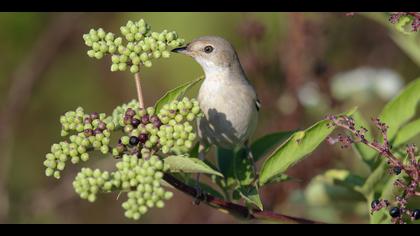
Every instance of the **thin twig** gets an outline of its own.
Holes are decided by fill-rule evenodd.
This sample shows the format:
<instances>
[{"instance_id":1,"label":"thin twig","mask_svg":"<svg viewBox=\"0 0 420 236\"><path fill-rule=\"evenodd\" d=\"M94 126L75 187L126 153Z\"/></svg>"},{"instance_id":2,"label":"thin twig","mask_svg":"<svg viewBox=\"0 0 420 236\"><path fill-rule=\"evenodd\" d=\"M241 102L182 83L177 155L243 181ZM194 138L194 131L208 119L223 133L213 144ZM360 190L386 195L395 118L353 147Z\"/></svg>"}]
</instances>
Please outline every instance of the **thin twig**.
<instances>
[{"instance_id":1,"label":"thin twig","mask_svg":"<svg viewBox=\"0 0 420 236\"><path fill-rule=\"evenodd\" d=\"M205 203L210 206L228 213L242 218L250 220L254 219L261 220L266 220L281 223L308 224L320 224L321 222L314 221L285 215L269 211L263 211L256 209L251 210L246 207L232 202L226 201L222 199L206 193L199 195L198 200ZM173 176L169 174L165 174L163 179L177 189L192 197L197 198L197 190L194 188L187 185Z\"/></svg>"},{"instance_id":2,"label":"thin twig","mask_svg":"<svg viewBox=\"0 0 420 236\"><path fill-rule=\"evenodd\" d=\"M139 72L135 74L135 78L136 88L138 98L139 106L140 108L144 108L144 103L142 90L140 74Z\"/></svg>"}]
</instances>

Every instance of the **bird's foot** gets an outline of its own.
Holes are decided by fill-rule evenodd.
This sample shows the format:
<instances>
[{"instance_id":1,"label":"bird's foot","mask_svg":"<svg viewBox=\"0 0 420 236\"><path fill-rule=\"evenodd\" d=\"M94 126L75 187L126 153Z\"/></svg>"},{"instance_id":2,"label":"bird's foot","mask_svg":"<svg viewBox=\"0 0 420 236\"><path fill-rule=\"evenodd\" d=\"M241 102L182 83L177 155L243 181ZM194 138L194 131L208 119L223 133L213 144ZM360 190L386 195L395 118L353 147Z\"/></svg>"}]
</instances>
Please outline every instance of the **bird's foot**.
<instances>
[{"instance_id":1,"label":"bird's foot","mask_svg":"<svg viewBox=\"0 0 420 236\"><path fill-rule=\"evenodd\" d=\"M202 189L200 185L198 183L195 188L196 192L196 194L195 198L193 202L193 204L198 206L201 202L201 201L205 200L205 194Z\"/></svg>"}]
</instances>

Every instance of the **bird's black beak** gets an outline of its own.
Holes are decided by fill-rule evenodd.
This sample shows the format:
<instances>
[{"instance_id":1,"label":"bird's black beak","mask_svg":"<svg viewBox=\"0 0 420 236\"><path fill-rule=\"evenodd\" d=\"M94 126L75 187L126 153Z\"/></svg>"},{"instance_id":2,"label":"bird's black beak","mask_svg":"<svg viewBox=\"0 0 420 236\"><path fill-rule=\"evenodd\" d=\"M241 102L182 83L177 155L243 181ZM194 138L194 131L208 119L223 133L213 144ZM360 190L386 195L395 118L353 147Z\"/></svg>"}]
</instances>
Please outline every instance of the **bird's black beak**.
<instances>
[{"instance_id":1,"label":"bird's black beak","mask_svg":"<svg viewBox=\"0 0 420 236\"><path fill-rule=\"evenodd\" d=\"M171 50L172 52L185 54L187 51L187 46L183 46L185 47L174 48L176 49Z\"/></svg>"}]
</instances>

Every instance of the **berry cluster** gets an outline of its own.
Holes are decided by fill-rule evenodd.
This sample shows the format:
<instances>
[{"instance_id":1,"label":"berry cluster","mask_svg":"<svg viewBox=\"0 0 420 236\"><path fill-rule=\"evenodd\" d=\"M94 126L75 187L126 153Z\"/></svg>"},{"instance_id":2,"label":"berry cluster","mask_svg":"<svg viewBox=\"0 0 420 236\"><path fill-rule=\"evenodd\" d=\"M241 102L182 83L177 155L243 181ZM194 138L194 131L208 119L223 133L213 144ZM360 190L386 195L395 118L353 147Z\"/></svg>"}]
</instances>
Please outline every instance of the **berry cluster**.
<instances>
[{"instance_id":1,"label":"berry cluster","mask_svg":"<svg viewBox=\"0 0 420 236\"><path fill-rule=\"evenodd\" d=\"M93 170L89 168L82 168L78 174L73 182L73 187L75 191L82 199L86 199L90 202L94 202L97 198L97 194L99 191L108 192L112 190L113 184L111 180L111 175L106 171L103 172L98 169Z\"/></svg>"},{"instance_id":2,"label":"berry cluster","mask_svg":"<svg viewBox=\"0 0 420 236\"><path fill-rule=\"evenodd\" d=\"M148 159L140 159L135 155L129 155L125 154L120 162L116 163L116 171L110 173L106 171L102 172L99 169L93 170L89 168L83 168L78 174L73 182L73 187L82 199L86 199L90 202L94 202L97 197L97 193L101 192L109 192L113 190L118 190L128 192L127 196L128 200L121 205L126 210L125 215L128 218L137 220L149 210L147 209L155 207L162 208L165 206L164 200L169 200L173 195L173 193L165 190L161 185L161 181L163 177L163 173L168 168L157 156L153 155Z\"/></svg>"},{"instance_id":3,"label":"berry cluster","mask_svg":"<svg viewBox=\"0 0 420 236\"><path fill-rule=\"evenodd\" d=\"M93 58L100 59L107 54L111 54L112 65L111 66L111 71L125 71L129 69L131 73L137 73L141 65L148 67L152 66L152 59L165 58L170 57L170 48L178 47L184 44L185 40L179 37L175 31L171 31L165 30L161 32L151 32L151 27L142 19L137 22L129 21L126 25L121 27L120 30L125 39L128 41L126 45L123 45L123 37L117 37L112 33L107 33L101 28L97 30L91 29L89 33L82 36L87 46L91 47L91 49L87 51L88 56Z\"/></svg>"},{"instance_id":4,"label":"berry cluster","mask_svg":"<svg viewBox=\"0 0 420 236\"><path fill-rule=\"evenodd\" d=\"M122 189L127 191L131 189L127 194L128 200L121 205L126 210L125 217L137 220L148 211L148 208L156 207L161 208L165 207L164 200L168 200L173 196L172 192L166 191L161 185L161 181L163 177L163 171L166 171L166 167L163 162L157 156L153 155L147 160L138 158L134 155L124 155L121 162L117 163L117 167L118 171L113 175L116 183L119 183Z\"/></svg>"},{"instance_id":5,"label":"berry cluster","mask_svg":"<svg viewBox=\"0 0 420 236\"><path fill-rule=\"evenodd\" d=\"M116 168L115 172L102 171L98 169L82 168L73 182L74 191L83 199L93 202L97 199L97 194L101 192L121 191L128 192L128 200L121 205L125 210L125 216L131 219L138 219L147 212L150 207L164 207L164 201L172 198L172 193L165 191L161 185L163 174L168 168L156 155L164 156L169 153L185 153L191 148L197 136L193 127L192 123L201 113L198 103L195 99L184 98L179 101L173 101L165 105L157 113L153 107L139 108L138 100L133 100L114 109L111 117L103 113L97 113L85 114L84 109L80 107L73 111L67 112L59 118L62 128L61 133L62 137L69 136L69 140L52 145L51 152L47 154L44 162L47 176L53 176L58 179L68 160L75 164L89 160L89 152L97 150L105 154L111 153L116 158L122 160L116 163ZM115 145L111 145L111 135L117 131L122 131L123 134Z\"/></svg>"},{"instance_id":6,"label":"berry cluster","mask_svg":"<svg viewBox=\"0 0 420 236\"><path fill-rule=\"evenodd\" d=\"M115 109L113 113L114 120L117 124L117 126L122 128L125 135L119 139L119 142L115 148L113 148L112 153L117 158L126 153L134 154L139 153L143 158L147 158L152 154L160 151L164 154L171 153L184 153L191 149L197 136L191 123L195 118L201 114L198 102L194 99L190 99L185 97L180 101L175 100L168 104L164 105L162 109L156 114L154 107L149 107L145 109L139 109L136 100Z\"/></svg>"},{"instance_id":7,"label":"berry cluster","mask_svg":"<svg viewBox=\"0 0 420 236\"><path fill-rule=\"evenodd\" d=\"M103 113L99 114L95 112L91 114L85 114L83 108L79 107L74 111L67 112L59 118L62 126L61 135L64 136L70 136L68 141L64 141L51 145L51 152L46 155L46 159L43 164L46 168L45 173L48 176L53 176L58 179L60 178L60 171L64 170L68 158L74 164L79 163L81 159L84 162L89 160L89 151L99 150L104 154L108 154L110 150L109 145L111 132L115 129L115 125L111 116L107 116ZM76 134L69 135L71 131Z\"/></svg>"},{"instance_id":8,"label":"berry cluster","mask_svg":"<svg viewBox=\"0 0 420 236\"><path fill-rule=\"evenodd\" d=\"M408 201L411 197L420 196L418 189L420 177L420 163L416 155L416 146L412 144L406 146L407 161L404 161L393 153L392 147L388 137L388 125L377 118L371 119L380 132L383 142L366 140L367 129L362 127L360 129L356 128L355 121L350 117L342 115L344 116L329 116L326 118L332 122L328 125L342 128L352 134L352 136L346 135L340 135L336 138L328 137L327 141L332 144L337 143L341 143L343 149L354 143L362 143L379 153L381 157L386 158L390 174L400 175L403 171L406 176L395 180L394 185L402 190L401 196L396 196L395 201L392 207L390 202L385 199L372 201L371 206L371 213L390 207L389 214L392 218L392 223L405 223L404 215L409 217L412 220L418 220L420 217L420 213L419 209L409 209L407 206Z\"/></svg>"},{"instance_id":9,"label":"berry cluster","mask_svg":"<svg viewBox=\"0 0 420 236\"><path fill-rule=\"evenodd\" d=\"M181 101L175 100L170 103L163 106L158 115L158 117L161 121L162 125L157 133L160 145L162 145L161 151L165 154L171 152L179 154L180 153L188 151L192 147L193 143L197 136L193 129L193 127L190 123L198 116L201 116L201 111L197 100L184 97Z\"/></svg>"}]
</instances>

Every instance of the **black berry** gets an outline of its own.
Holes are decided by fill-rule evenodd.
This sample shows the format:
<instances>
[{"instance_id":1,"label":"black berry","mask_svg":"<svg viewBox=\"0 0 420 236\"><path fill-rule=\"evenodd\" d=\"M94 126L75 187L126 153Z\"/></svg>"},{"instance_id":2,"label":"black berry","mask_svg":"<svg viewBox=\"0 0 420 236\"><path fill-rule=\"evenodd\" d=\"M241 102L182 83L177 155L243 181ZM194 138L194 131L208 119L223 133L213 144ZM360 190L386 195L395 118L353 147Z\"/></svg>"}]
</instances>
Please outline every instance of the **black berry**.
<instances>
[{"instance_id":1,"label":"black berry","mask_svg":"<svg viewBox=\"0 0 420 236\"><path fill-rule=\"evenodd\" d=\"M139 119L133 118L131 121L131 125L135 128L137 128L141 122Z\"/></svg>"},{"instance_id":2,"label":"black berry","mask_svg":"<svg viewBox=\"0 0 420 236\"><path fill-rule=\"evenodd\" d=\"M398 207L394 207L390 209L389 213L392 218L394 218L399 217L401 213L399 208Z\"/></svg>"},{"instance_id":3,"label":"black berry","mask_svg":"<svg viewBox=\"0 0 420 236\"><path fill-rule=\"evenodd\" d=\"M399 175L400 174L402 169L400 168L402 167L394 167L394 169L393 170L396 175Z\"/></svg>"},{"instance_id":4,"label":"black berry","mask_svg":"<svg viewBox=\"0 0 420 236\"><path fill-rule=\"evenodd\" d=\"M144 133L143 133L139 135L139 140L143 145L148 139L148 135Z\"/></svg>"},{"instance_id":5,"label":"black berry","mask_svg":"<svg viewBox=\"0 0 420 236\"><path fill-rule=\"evenodd\" d=\"M371 203L371 208L373 209L377 208L377 207L380 203L380 201L376 199L377 200L373 200Z\"/></svg>"},{"instance_id":6,"label":"black berry","mask_svg":"<svg viewBox=\"0 0 420 236\"><path fill-rule=\"evenodd\" d=\"M134 136L131 136L129 141L130 145L135 146L140 142L138 141L140 141L138 137Z\"/></svg>"},{"instance_id":7,"label":"black berry","mask_svg":"<svg viewBox=\"0 0 420 236\"><path fill-rule=\"evenodd\" d=\"M412 216L415 220L419 220L420 218L420 209L416 209L414 210L413 211Z\"/></svg>"}]
</instances>

